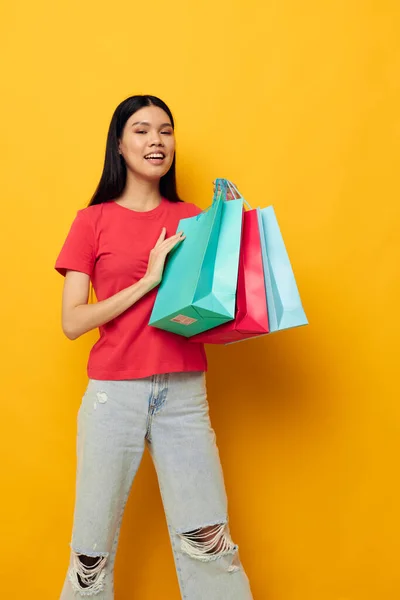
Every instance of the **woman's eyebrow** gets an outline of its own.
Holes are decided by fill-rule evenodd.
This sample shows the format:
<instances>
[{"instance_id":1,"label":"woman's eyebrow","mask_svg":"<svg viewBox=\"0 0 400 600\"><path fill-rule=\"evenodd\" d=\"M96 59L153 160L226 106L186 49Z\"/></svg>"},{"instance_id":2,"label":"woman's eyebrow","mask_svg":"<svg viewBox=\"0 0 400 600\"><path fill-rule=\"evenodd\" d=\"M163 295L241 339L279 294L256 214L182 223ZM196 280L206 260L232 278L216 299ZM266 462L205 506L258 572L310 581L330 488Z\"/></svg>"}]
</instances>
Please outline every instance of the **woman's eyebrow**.
<instances>
[{"instance_id":1,"label":"woman's eyebrow","mask_svg":"<svg viewBox=\"0 0 400 600\"><path fill-rule=\"evenodd\" d=\"M143 122L136 122L132 124L132 126L141 125L151 126L150 125L150 123L145 121L141 121ZM172 127L172 124L170 123L164 123L159 127L162 128L167 126Z\"/></svg>"}]
</instances>

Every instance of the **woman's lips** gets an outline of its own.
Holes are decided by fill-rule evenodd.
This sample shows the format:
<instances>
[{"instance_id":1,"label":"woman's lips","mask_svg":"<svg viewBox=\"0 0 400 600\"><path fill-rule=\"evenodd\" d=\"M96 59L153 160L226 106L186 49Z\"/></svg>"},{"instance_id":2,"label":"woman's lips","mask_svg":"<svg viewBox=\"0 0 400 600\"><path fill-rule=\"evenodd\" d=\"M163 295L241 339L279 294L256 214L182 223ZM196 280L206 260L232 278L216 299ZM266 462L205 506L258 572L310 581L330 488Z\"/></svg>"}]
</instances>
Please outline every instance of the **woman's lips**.
<instances>
[{"instance_id":1,"label":"woman's lips","mask_svg":"<svg viewBox=\"0 0 400 600\"><path fill-rule=\"evenodd\" d=\"M147 162L149 162L154 165L161 165L165 159L165 155L162 153L152 153L144 157Z\"/></svg>"}]
</instances>

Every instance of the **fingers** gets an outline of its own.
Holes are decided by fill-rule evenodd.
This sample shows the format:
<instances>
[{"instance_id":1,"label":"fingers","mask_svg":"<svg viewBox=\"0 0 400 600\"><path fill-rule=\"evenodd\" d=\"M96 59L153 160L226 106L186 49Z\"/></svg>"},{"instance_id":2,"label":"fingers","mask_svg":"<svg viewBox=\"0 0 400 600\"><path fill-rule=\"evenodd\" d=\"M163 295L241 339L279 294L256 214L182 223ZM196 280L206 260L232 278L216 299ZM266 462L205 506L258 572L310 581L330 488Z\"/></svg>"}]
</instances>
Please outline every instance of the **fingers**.
<instances>
[{"instance_id":1,"label":"fingers","mask_svg":"<svg viewBox=\"0 0 400 600\"><path fill-rule=\"evenodd\" d=\"M232 200L236 199L236 192L235 190L228 187L226 198L228 200ZM216 187L216 180L214 180L213 183L213 192L215 195Z\"/></svg>"},{"instance_id":2,"label":"fingers","mask_svg":"<svg viewBox=\"0 0 400 600\"><path fill-rule=\"evenodd\" d=\"M165 239L166 233L166 229L164 226L160 235L154 247L158 247L164 243L174 239L178 239L184 235L183 232L178 232L172 236L168 237L170 238Z\"/></svg>"},{"instance_id":3,"label":"fingers","mask_svg":"<svg viewBox=\"0 0 400 600\"><path fill-rule=\"evenodd\" d=\"M238 198L239 197L237 194L236 190L235 190L236 186L237 185L233 184L235 187L235 188L234 188L229 185L228 187L227 196L227 200L233 200Z\"/></svg>"},{"instance_id":4,"label":"fingers","mask_svg":"<svg viewBox=\"0 0 400 600\"><path fill-rule=\"evenodd\" d=\"M184 239L186 237L183 232L178 232L178 233L166 239L161 239L161 235L159 239L159 240L154 248L155 250L156 248L158 252L164 253L162 252L167 252L178 243Z\"/></svg>"},{"instance_id":5,"label":"fingers","mask_svg":"<svg viewBox=\"0 0 400 600\"><path fill-rule=\"evenodd\" d=\"M162 247L169 250L186 237L183 232L178 232L178 233L173 236L172 236L163 242Z\"/></svg>"},{"instance_id":6,"label":"fingers","mask_svg":"<svg viewBox=\"0 0 400 600\"><path fill-rule=\"evenodd\" d=\"M157 241L154 247L154 249L156 248L162 250L166 247L170 247L169 246L173 247L177 243L182 240L185 239L183 232L179 232L176 234L166 239L165 240L166 233L166 229L167 228L163 227L162 232Z\"/></svg>"},{"instance_id":7,"label":"fingers","mask_svg":"<svg viewBox=\"0 0 400 600\"><path fill-rule=\"evenodd\" d=\"M162 231L155 245L155 247L157 247L165 240L166 232L166 228L164 227L163 226Z\"/></svg>"}]
</instances>

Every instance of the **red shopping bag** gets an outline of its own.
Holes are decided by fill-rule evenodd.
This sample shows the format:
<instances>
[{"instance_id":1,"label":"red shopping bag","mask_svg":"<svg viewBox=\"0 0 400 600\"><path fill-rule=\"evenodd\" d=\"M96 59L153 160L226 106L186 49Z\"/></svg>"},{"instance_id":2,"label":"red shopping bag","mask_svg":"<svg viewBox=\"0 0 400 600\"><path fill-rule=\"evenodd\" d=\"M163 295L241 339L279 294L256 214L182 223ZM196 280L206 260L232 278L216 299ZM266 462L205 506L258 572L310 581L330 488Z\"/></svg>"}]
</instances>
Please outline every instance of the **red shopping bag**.
<instances>
[{"instance_id":1,"label":"red shopping bag","mask_svg":"<svg viewBox=\"0 0 400 600\"><path fill-rule=\"evenodd\" d=\"M244 213L241 248L240 255L236 304L236 315L234 320L189 338L189 342L200 342L214 344L226 344L266 334L269 332L267 305L260 234L257 210L249 210Z\"/></svg>"}]
</instances>

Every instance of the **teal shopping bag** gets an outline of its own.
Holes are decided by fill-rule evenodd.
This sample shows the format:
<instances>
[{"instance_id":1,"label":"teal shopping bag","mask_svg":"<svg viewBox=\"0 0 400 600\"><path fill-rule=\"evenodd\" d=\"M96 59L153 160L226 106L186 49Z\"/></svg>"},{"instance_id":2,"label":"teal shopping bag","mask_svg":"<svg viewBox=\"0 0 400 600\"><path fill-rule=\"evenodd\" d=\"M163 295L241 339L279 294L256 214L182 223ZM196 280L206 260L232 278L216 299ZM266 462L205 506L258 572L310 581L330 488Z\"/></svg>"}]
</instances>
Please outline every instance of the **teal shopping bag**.
<instances>
[{"instance_id":1,"label":"teal shopping bag","mask_svg":"<svg viewBox=\"0 0 400 600\"><path fill-rule=\"evenodd\" d=\"M243 214L243 199L226 200L228 181L224 179L217 179L212 206L198 216L181 220L177 229L184 232L186 238L169 257L166 264L162 282L159 288L149 324L154 327L169 331L186 337L190 337L229 321L235 317L235 309L239 259Z\"/></svg>"},{"instance_id":2,"label":"teal shopping bag","mask_svg":"<svg viewBox=\"0 0 400 600\"><path fill-rule=\"evenodd\" d=\"M259 220L266 291L270 332L307 325L308 321L303 308L291 264L277 220L273 207L270 206L264 209L257 209Z\"/></svg>"}]
</instances>

